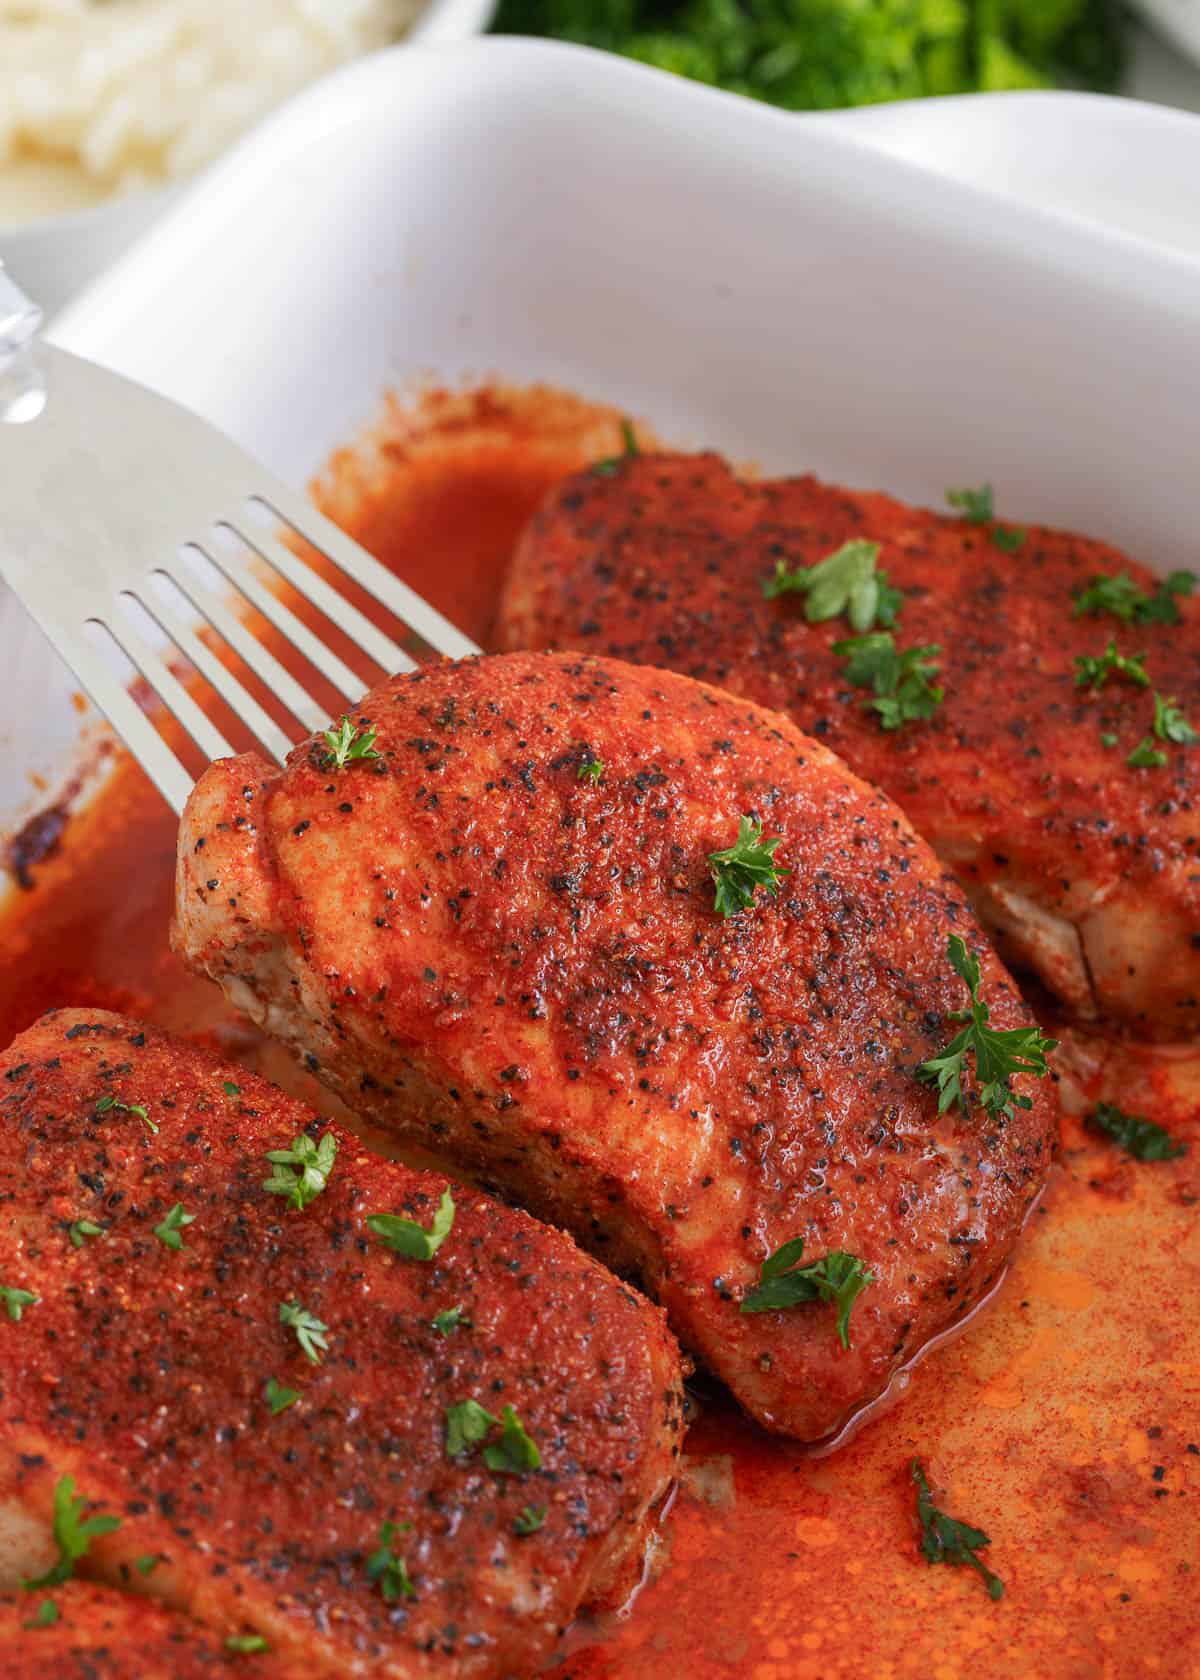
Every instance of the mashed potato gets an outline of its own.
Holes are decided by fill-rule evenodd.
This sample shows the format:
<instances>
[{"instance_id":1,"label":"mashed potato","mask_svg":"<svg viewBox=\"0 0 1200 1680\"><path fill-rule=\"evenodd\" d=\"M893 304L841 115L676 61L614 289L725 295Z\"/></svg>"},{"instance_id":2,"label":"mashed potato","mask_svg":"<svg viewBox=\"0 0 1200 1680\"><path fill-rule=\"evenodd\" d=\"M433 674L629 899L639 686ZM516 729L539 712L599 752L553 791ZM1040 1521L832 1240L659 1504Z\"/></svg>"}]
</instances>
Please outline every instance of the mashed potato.
<instances>
[{"instance_id":1,"label":"mashed potato","mask_svg":"<svg viewBox=\"0 0 1200 1680\"><path fill-rule=\"evenodd\" d=\"M282 98L331 68L399 37L421 9L422 0L0 0L0 223L52 212L193 172Z\"/></svg>"}]
</instances>

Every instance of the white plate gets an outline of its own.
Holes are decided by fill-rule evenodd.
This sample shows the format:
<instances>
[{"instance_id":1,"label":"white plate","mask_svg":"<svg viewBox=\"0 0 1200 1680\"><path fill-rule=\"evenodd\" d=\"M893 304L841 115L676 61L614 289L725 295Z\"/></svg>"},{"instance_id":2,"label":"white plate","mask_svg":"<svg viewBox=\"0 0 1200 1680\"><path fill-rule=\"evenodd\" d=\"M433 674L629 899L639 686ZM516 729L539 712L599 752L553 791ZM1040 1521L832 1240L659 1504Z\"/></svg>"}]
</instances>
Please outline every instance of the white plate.
<instances>
[{"instance_id":1,"label":"white plate","mask_svg":"<svg viewBox=\"0 0 1200 1680\"><path fill-rule=\"evenodd\" d=\"M58 340L180 397L300 484L372 416L385 389L424 373L556 381L649 418L666 437L709 444L772 468L806 468L938 503L946 484L992 479L1008 516L1061 522L1117 539L1159 568L1195 563L1195 425L1200 406L1200 264L1151 241L1029 207L877 150L866 117L799 119L581 48L491 38L448 49L402 48L350 67L304 94L250 136L57 324ZM69 685L11 602L0 613L0 715L9 720L0 821L29 799L28 769L54 772L57 742L70 730ZM1028 94L986 101L991 145L1007 121L1011 149L1034 132L1046 168L1074 168L1081 124L1099 134L1106 102ZM1124 105L1108 166L1127 191L1153 160L1164 114ZM1200 163L1200 122L1172 117L1171 147L1187 140Z\"/></svg>"}]
</instances>

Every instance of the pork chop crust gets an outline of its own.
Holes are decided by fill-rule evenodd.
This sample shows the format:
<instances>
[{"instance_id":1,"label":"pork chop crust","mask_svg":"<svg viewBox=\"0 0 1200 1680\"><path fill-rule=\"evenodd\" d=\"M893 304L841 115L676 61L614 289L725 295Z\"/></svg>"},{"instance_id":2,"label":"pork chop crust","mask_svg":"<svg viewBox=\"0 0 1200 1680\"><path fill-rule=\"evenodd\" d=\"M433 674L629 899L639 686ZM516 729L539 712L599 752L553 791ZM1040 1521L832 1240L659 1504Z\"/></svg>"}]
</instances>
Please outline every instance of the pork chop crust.
<instances>
[{"instance_id":1,"label":"pork chop crust","mask_svg":"<svg viewBox=\"0 0 1200 1680\"><path fill-rule=\"evenodd\" d=\"M151 1596L224 1637L257 1634L310 1675L509 1676L542 1662L582 1602L610 1597L637 1569L653 1507L669 1487L682 1430L680 1355L661 1312L580 1252L568 1237L471 1189L451 1188L452 1223L428 1260L391 1249L367 1221L388 1213L433 1230L447 1181L382 1159L263 1080L153 1029L103 1012L57 1011L21 1035L0 1061L0 1283L34 1298L0 1320L0 1483L4 1500L50 1525L55 1485L68 1474L90 1510L119 1517L120 1528L95 1539L78 1569L90 1577ZM324 1188L301 1210L263 1184L274 1171L265 1154L329 1133L338 1149ZM468 1401L502 1422L510 1405L541 1460L488 1461L500 1424L451 1458L448 1409ZM285 1306L318 1325L307 1344ZM392 1571L381 1581L380 1545L393 1550ZM45 1569L45 1538L26 1573Z\"/></svg>"},{"instance_id":2,"label":"pork chop crust","mask_svg":"<svg viewBox=\"0 0 1200 1680\"><path fill-rule=\"evenodd\" d=\"M162 1608L147 1598L81 1581L72 1581L51 1591L0 1596L0 1669L7 1680L161 1680L230 1680L240 1653L185 1616ZM284 1660L269 1651L246 1651L245 1672L257 1680L304 1680L307 1672L300 1663ZM54 1620L38 1623L36 1617L49 1600Z\"/></svg>"},{"instance_id":3,"label":"pork chop crust","mask_svg":"<svg viewBox=\"0 0 1200 1680\"><path fill-rule=\"evenodd\" d=\"M995 1025L1031 1025L1030 1016L950 878L895 805L781 717L684 678L609 661L533 654L443 664L381 684L355 714L380 756L334 767L322 736L296 749L283 771L250 756L217 762L198 782L181 824L174 940L183 957L298 1053L363 1117L452 1157L462 1168L571 1231L664 1303L678 1334L767 1427L810 1440L828 1435L875 1395L930 1337L956 1323L997 1278L1048 1166L1057 1105L1048 1081L1018 1080L1031 1106L996 1119L973 1104L944 1113L915 1070L952 1037L967 994L946 961L953 933L977 946ZM739 1310L771 1252L799 1237L811 1262L837 1250L855 1255L875 1278L855 1304L848 1351L825 1303L757 1315ZM731 844L746 813L780 841L781 891L726 919L716 914L708 854Z\"/></svg>"},{"instance_id":4,"label":"pork chop crust","mask_svg":"<svg viewBox=\"0 0 1200 1680\"><path fill-rule=\"evenodd\" d=\"M1200 729L1200 600L1175 599L1181 622L1124 622L1108 613L1075 615L1076 595L1096 578L1126 575L1146 599L1156 596L1160 579L1109 545L1039 526L1024 532L931 514L888 497L826 485L810 476L768 481L741 480L719 456L662 454L627 458L605 473L580 472L553 491L522 537L499 614L501 647L571 648L674 669L784 712L896 800L959 878L1004 954L1037 974L1069 1014L1084 1022L1105 1018L1144 1038L1175 1043L1200 1032L1200 750L1154 736L1154 689ZM935 645L945 699L931 718L886 732L833 645L852 634L844 619L809 625L801 596L763 597L775 569L810 567L853 538L880 544L879 565L904 598L894 636L898 647ZM1077 686L1079 656L1101 657L1110 641L1125 657L1144 653L1148 687L1117 674L1097 689ZM1144 737L1166 762L1138 768L1126 763Z\"/></svg>"}]
</instances>

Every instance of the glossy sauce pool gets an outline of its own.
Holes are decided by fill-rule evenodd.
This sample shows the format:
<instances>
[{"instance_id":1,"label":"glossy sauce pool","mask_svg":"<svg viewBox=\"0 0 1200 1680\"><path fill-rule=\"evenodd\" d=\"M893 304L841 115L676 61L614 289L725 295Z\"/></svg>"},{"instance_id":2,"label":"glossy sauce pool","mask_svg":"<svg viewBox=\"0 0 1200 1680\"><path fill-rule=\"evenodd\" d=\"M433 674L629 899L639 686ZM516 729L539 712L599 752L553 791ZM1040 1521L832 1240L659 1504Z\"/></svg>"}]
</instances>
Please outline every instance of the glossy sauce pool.
<instances>
[{"instance_id":1,"label":"glossy sauce pool","mask_svg":"<svg viewBox=\"0 0 1200 1680\"><path fill-rule=\"evenodd\" d=\"M555 1671L567 1680L901 1680L1200 1676L1200 1128L1194 1104L1174 1099L1151 1068L1124 1105L1156 1116L1193 1147L1179 1161L1141 1166L1067 1121L1059 1162L1005 1284L965 1333L940 1347L910 1373L898 1402L873 1417L836 1453L817 1457L746 1424L714 1385L699 1384L682 1485L663 1523L646 1584L626 1613L572 1628ZM321 502L358 538L486 647L504 562L523 523L550 484L577 465L619 448L614 415L558 392L490 389L393 405L367 446L335 459L318 489ZM329 1113L330 1097L228 1009L213 987L187 976L167 948L175 821L137 769L122 758L99 798L67 822L48 856L25 848L31 889L15 894L0 922L0 1034L5 1042L50 1006L83 1003L119 1008L223 1049ZM919 1557L909 1464L924 1459L940 1506L991 1535L985 1561L1005 1580L1005 1598L993 1604L972 1571L929 1566Z\"/></svg>"}]
</instances>

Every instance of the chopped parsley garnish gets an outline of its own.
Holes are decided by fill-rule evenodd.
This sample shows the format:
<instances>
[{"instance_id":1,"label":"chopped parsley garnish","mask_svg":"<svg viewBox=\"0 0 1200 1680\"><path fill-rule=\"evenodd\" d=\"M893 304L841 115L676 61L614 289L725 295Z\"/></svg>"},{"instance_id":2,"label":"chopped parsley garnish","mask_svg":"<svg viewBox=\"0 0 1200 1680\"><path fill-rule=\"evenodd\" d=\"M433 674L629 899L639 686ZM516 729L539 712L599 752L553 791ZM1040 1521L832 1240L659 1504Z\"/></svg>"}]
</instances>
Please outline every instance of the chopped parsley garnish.
<instances>
[{"instance_id":1,"label":"chopped parsley garnish","mask_svg":"<svg viewBox=\"0 0 1200 1680\"><path fill-rule=\"evenodd\" d=\"M916 1488L916 1509L921 1528L921 1549L929 1563L971 1567L981 1575L991 1600L999 1600L1004 1594L1003 1582L983 1564L976 1553L991 1543L986 1533L949 1517L935 1506L920 1461L914 1459L911 1463L911 1476Z\"/></svg>"},{"instance_id":2,"label":"chopped parsley garnish","mask_svg":"<svg viewBox=\"0 0 1200 1680\"><path fill-rule=\"evenodd\" d=\"M0 1285L0 1300L7 1312L9 1319L14 1322L20 1322L25 1308L38 1303L40 1298L34 1294L20 1287Z\"/></svg>"},{"instance_id":3,"label":"chopped parsley garnish","mask_svg":"<svg viewBox=\"0 0 1200 1680\"><path fill-rule=\"evenodd\" d=\"M265 1653L270 1649L268 1642L262 1635L255 1634L228 1636L224 1642L224 1649L234 1655L244 1655Z\"/></svg>"},{"instance_id":4,"label":"chopped parsley garnish","mask_svg":"<svg viewBox=\"0 0 1200 1680\"><path fill-rule=\"evenodd\" d=\"M932 681L940 669L935 657L941 650L938 644L917 646L898 651L890 632L876 632L870 635L840 641L834 644L833 651L847 660L846 678L856 686L873 689L875 697L865 704L879 715L881 728L888 731L900 729L907 723L930 718L944 698L944 689Z\"/></svg>"},{"instance_id":5,"label":"chopped parsley garnish","mask_svg":"<svg viewBox=\"0 0 1200 1680\"><path fill-rule=\"evenodd\" d=\"M392 1542L400 1535L411 1531L411 1523L396 1524L386 1520L381 1526L378 1549L367 1559L366 1570L370 1579L377 1584L385 1601L394 1602L401 1598L415 1599L417 1595L414 1583L409 1576L405 1560L397 1555L392 1547Z\"/></svg>"},{"instance_id":6,"label":"chopped parsley garnish","mask_svg":"<svg viewBox=\"0 0 1200 1680\"><path fill-rule=\"evenodd\" d=\"M177 1202L158 1225L153 1228L153 1233L168 1248L178 1252L184 1248L182 1233L183 1229L195 1221L195 1216L184 1212L183 1204Z\"/></svg>"},{"instance_id":7,"label":"chopped parsley garnish","mask_svg":"<svg viewBox=\"0 0 1200 1680\"><path fill-rule=\"evenodd\" d=\"M241 1096L242 1092L240 1085L227 1079L223 1084L224 1093L231 1098L237 1098Z\"/></svg>"},{"instance_id":8,"label":"chopped parsley garnish","mask_svg":"<svg viewBox=\"0 0 1200 1680\"><path fill-rule=\"evenodd\" d=\"M33 1616L23 1621L22 1626L23 1630L31 1631L46 1628L57 1623L60 1613L57 1605L53 1599L44 1599Z\"/></svg>"},{"instance_id":9,"label":"chopped parsley garnish","mask_svg":"<svg viewBox=\"0 0 1200 1680\"><path fill-rule=\"evenodd\" d=\"M506 1405L501 1418L497 1418L473 1399L446 1408L446 1455L453 1458L474 1450L495 1427L502 1427L501 1438L484 1446L483 1457L488 1467L498 1472L515 1474L538 1469L541 1464L540 1452L511 1405Z\"/></svg>"},{"instance_id":10,"label":"chopped parsley garnish","mask_svg":"<svg viewBox=\"0 0 1200 1680\"><path fill-rule=\"evenodd\" d=\"M143 1554L134 1560L134 1567L140 1575L147 1576L157 1568L162 1560L158 1554Z\"/></svg>"},{"instance_id":11,"label":"chopped parsley garnish","mask_svg":"<svg viewBox=\"0 0 1200 1680\"><path fill-rule=\"evenodd\" d=\"M762 1263L758 1285L742 1300L741 1313L757 1313L787 1309L805 1303L824 1301L837 1306L836 1331L843 1348L849 1349L848 1322L857 1296L876 1279L858 1257L839 1251L833 1251L806 1266L799 1266L805 1247L803 1237L787 1241Z\"/></svg>"},{"instance_id":12,"label":"chopped parsley garnish","mask_svg":"<svg viewBox=\"0 0 1200 1680\"><path fill-rule=\"evenodd\" d=\"M322 1354L328 1350L328 1326L295 1302L286 1302L279 1305L279 1322L294 1331L299 1345L306 1358L313 1364L321 1363Z\"/></svg>"},{"instance_id":13,"label":"chopped parsley garnish","mask_svg":"<svg viewBox=\"0 0 1200 1680\"><path fill-rule=\"evenodd\" d=\"M301 1396L299 1391L281 1384L272 1376L266 1383L264 1394L272 1416L277 1416L295 1403Z\"/></svg>"},{"instance_id":14,"label":"chopped parsley garnish","mask_svg":"<svg viewBox=\"0 0 1200 1680\"><path fill-rule=\"evenodd\" d=\"M428 1230L410 1218L389 1214L369 1215L366 1222L370 1230L389 1248L405 1257L425 1261L432 1260L444 1242L454 1223L455 1206L451 1192L448 1187L443 1193Z\"/></svg>"},{"instance_id":15,"label":"chopped parsley garnish","mask_svg":"<svg viewBox=\"0 0 1200 1680\"><path fill-rule=\"evenodd\" d=\"M302 1211L325 1189L337 1155L338 1143L332 1132L326 1131L318 1143L305 1134L297 1135L289 1148L267 1151L265 1157L274 1169L271 1176L262 1183L262 1188L268 1192L284 1196L295 1210Z\"/></svg>"},{"instance_id":16,"label":"chopped parsley garnish","mask_svg":"<svg viewBox=\"0 0 1200 1680\"><path fill-rule=\"evenodd\" d=\"M760 888L775 897L782 879L792 871L774 864L774 853L782 841L781 837L763 838L763 827L749 815L740 817L737 840L730 848L708 854L708 861L715 886L714 910L726 918L752 906L756 889Z\"/></svg>"},{"instance_id":17,"label":"chopped parsley garnish","mask_svg":"<svg viewBox=\"0 0 1200 1680\"><path fill-rule=\"evenodd\" d=\"M993 545L1007 554L1017 553L1023 545L1028 533L1024 528L1016 527L1007 528L1000 525L994 525L990 534Z\"/></svg>"},{"instance_id":18,"label":"chopped parsley garnish","mask_svg":"<svg viewBox=\"0 0 1200 1680\"><path fill-rule=\"evenodd\" d=\"M1126 765L1136 768L1161 768L1168 763L1168 755L1155 746L1152 735L1145 735L1127 757Z\"/></svg>"},{"instance_id":19,"label":"chopped parsley garnish","mask_svg":"<svg viewBox=\"0 0 1200 1680\"><path fill-rule=\"evenodd\" d=\"M352 723L348 715L344 715L336 730L332 729L323 732L329 751L327 756L330 768L341 769L351 763L379 759L383 756L374 747L377 732L374 728L368 727L359 732Z\"/></svg>"},{"instance_id":20,"label":"chopped parsley garnish","mask_svg":"<svg viewBox=\"0 0 1200 1680\"><path fill-rule=\"evenodd\" d=\"M1157 1124L1143 1117L1127 1114L1115 1104L1100 1102L1089 1117L1091 1126L1108 1136L1130 1155L1142 1162L1159 1162L1177 1158L1185 1153L1185 1146L1175 1142L1167 1131Z\"/></svg>"},{"instance_id":21,"label":"chopped parsley garnish","mask_svg":"<svg viewBox=\"0 0 1200 1680\"><path fill-rule=\"evenodd\" d=\"M1126 623L1155 622L1173 624L1181 621L1176 598L1189 596L1195 591L1196 577L1189 570L1173 571L1160 582L1154 595L1148 596L1124 571L1115 576L1095 575L1085 588L1074 591L1073 617L1108 613Z\"/></svg>"},{"instance_id":22,"label":"chopped parsley garnish","mask_svg":"<svg viewBox=\"0 0 1200 1680\"><path fill-rule=\"evenodd\" d=\"M945 492L945 499L950 506L959 510L968 522L978 524L990 523L994 518L994 493L991 483L986 483L979 488L950 489Z\"/></svg>"},{"instance_id":23,"label":"chopped parsley garnish","mask_svg":"<svg viewBox=\"0 0 1200 1680\"><path fill-rule=\"evenodd\" d=\"M1200 737L1177 706L1174 697L1164 697L1155 692L1153 696L1154 706L1153 733L1158 739L1184 745L1194 744Z\"/></svg>"},{"instance_id":24,"label":"chopped parsley garnish","mask_svg":"<svg viewBox=\"0 0 1200 1680\"><path fill-rule=\"evenodd\" d=\"M777 561L774 574L762 582L763 595L769 600L791 592L805 595L805 619L811 623L825 622L844 614L853 630L869 631L875 623L892 626L903 604L903 595L889 584L886 573L875 570L881 546L875 542L853 539L813 566L791 569L783 559Z\"/></svg>"},{"instance_id":25,"label":"chopped parsley garnish","mask_svg":"<svg viewBox=\"0 0 1200 1680\"><path fill-rule=\"evenodd\" d=\"M1111 749L1117 745L1118 739L1117 735L1109 732L1101 732L1100 737L1101 745L1107 749Z\"/></svg>"},{"instance_id":26,"label":"chopped parsley garnish","mask_svg":"<svg viewBox=\"0 0 1200 1680\"><path fill-rule=\"evenodd\" d=\"M623 451L621 455L602 459L594 463L591 468L593 474L599 476L614 476L622 462L638 456L640 452L633 424L628 418L623 418L620 423Z\"/></svg>"},{"instance_id":27,"label":"chopped parsley garnish","mask_svg":"<svg viewBox=\"0 0 1200 1680\"><path fill-rule=\"evenodd\" d=\"M139 1117L152 1133L157 1133L160 1129L158 1123L151 1119L146 1108L139 1104L128 1104L109 1094L100 1098L96 1103L94 1113L99 1115L109 1112L125 1112Z\"/></svg>"},{"instance_id":28,"label":"chopped parsley garnish","mask_svg":"<svg viewBox=\"0 0 1200 1680\"><path fill-rule=\"evenodd\" d=\"M967 1023L938 1056L922 1064L917 1071L918 1078L939 1088L939 1115L957 1103L965 1110L967 1105L963 1085L968 1053L973 1059L979 1101L993 1116L1010 1115L1016 1107L1028 1109L1033 1106L1029 1096L1012 1092L1011 1079L1018 1072L1044 1078L1048 1070L1047 1055L1057 1047L1057 1041L1043 1036L1036 1026L999 1030L990 1026L990 1008L979 996L980 964L958 935L949 938L947 955L953 970L970 990L970 1009L950 1014L950 1019Z\"/></svg>"},{"instance_id":29,"label":"chopped parsley garnish","mask_svg":"<svg viewBox=\"0 0 1200 1680\"><path fill-rule=\"evenodd\" d=\"M544 1506L525 1505L512 1523L513 1533L519 1537L524 1537L534 1534L542 1528L545 1522L548 1508Z\"/></svg>"},{"instance_id":30,"label":"chopped parsley garnish","mask_svg":"<svg viewBox=\"0 0 1200 1680\"><path fill-rule=\"evenodd\" d=\"M80 1520L86 1504L85 1498L75 1496L75 1479L67 1473L56 1482L53 1499L53 1537L59 1551L59 1560L46 1573L36 1579L21 1582L23 1589L32 1591L59 1585L73 1576L76 1563L88 1552L92 1540L121 1528L121 1519L112 1515L100 1515Z\"/></svg>"},{"instance_id":31,"label":"chopped parsley garnish","mask_svg":"<svg viewBox=\"0 0 1200 1680\"><path fill-rule=\"evenodd\" d=\"M516 1474L541 1468L541 1455L536 1445L525 1429L512 1406L505 1405L502 1416L503 1431L499 1440L485 1446L483 1457L488 1467L494 1471Z\"/></svg>"},{"instance_id":32,"label":"chopped parsley garnish","mask_svg":"<svg viewBox=\"0 0 1200 1680\"><path fill-rule=\"evenodd\" d=\"M604 766L603 761L597 758L589 758L580 764L577 774L577 779L581 781L588 780L595 784L599 783L604 773Z\"/></svg>"},{"instance_id":33,"label":"chopped parsley garnish","mask_svg":"<svg viewBox=\"0 0 1200 1680\"><path fill-rule=\"evenodd\" d=\"M466 1317L464 1309L460 1304L436 1314L431 1323L431 1327L443 1337L447 1337L457 1329L470 1327L470 1320Z\"/></svg>"},{"instance_id":34,"label":"chopped parsley garnish","mask_svg":"<svg viewBox=\"0 0 1200 1680\"><path fill-rule=\"evenodd\" d=\"M1076 669L1075 686L1095 691L1101 689L1110 676L1122 678L1138 687L1149 687L1150 679L1144 668L1147 652L1125 657L1119 653L1112 639L1101 656L1075 656Z\"/></svg>"},{"instance_id":35,"label":"chopped parsley garnish","mask_svg":"<svg viewBox=\"0 0 1200 1680\"><path fill-rule=\"evenodd\" d=\"M90 1219L82 1218L70 1223L68 1227L68 1237L72 1247L81 1248L85 1245L86 1240L97 1237L103 1234L103 1227Z\"/></svg>"},{"instance_id":36,"label":"chopped parsley garnish","mask_svg":"<svg viewBox=\"0 0 1200 1680\"><path fill-rule=\"evenodd\" d=\"M499 1420L472 1398L446 1407L446 1456L453 1458L469 1451L486 1437L489 1431Z\"/></svg>"}]
</instances>

